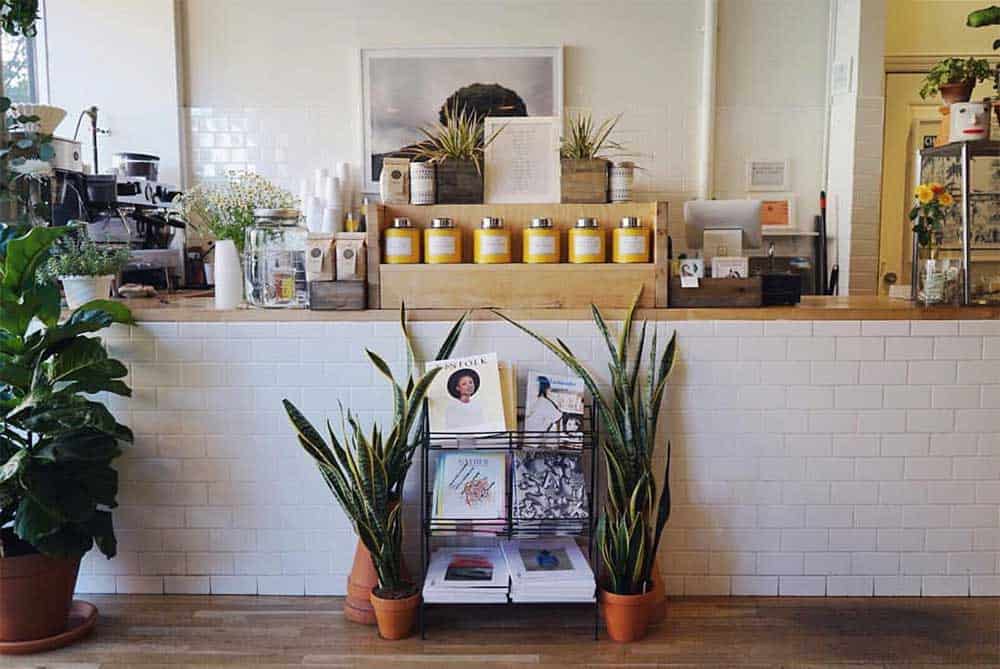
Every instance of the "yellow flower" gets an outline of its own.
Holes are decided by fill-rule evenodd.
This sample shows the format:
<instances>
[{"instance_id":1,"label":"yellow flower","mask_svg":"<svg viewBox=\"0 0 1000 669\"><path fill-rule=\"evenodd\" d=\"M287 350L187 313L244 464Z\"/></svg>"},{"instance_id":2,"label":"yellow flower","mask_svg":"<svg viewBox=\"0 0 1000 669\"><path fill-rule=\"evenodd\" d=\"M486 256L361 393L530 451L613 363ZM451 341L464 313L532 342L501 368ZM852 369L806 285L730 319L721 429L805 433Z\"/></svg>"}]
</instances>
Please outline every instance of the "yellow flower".
<instances>
[{"instance_id":1,"label":"yellow flower","mask_svg":"<svg viewBox=\"0 0 1000 669\"><path fill-rule=\"evenodd\" d=\"M939 195L938 200L941 205L945 207L951 207L954 203L954 199L952 195L946 191Z\"/></svg>"},{"instance_id":2,"label":"yellow flower","mask_svg":"<svg viewBox=\"0 0 1000 669\"><path fill-rule=\"evenodd\" d=\"M921 204L927 204L934 199L934 193L932 188L925 184L921 184L916 188L915 197L919 200Z\"/></svg>"}]
</instances>

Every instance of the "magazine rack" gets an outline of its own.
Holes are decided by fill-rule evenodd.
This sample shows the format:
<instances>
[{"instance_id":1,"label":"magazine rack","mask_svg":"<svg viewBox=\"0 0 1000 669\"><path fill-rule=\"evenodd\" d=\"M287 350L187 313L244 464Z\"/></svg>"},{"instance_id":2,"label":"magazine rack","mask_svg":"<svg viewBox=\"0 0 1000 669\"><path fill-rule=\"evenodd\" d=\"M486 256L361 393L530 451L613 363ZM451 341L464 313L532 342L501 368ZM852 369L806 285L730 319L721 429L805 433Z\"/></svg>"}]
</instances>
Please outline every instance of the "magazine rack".
<instances>
[{"instance_id":1,"label":"magazine rack","mask_svg":"<svg viewBox=\"0 0 1000 669\"><path fill-rule=\"evenodd\" d=\"M595 542L596 517L595 512L599 469L597 465L598 425L596 408L590 405L584 413L584 424L574 446L554 445L552 432L516 431L480 433L430 432L426 400L421 430L421 573L426 581L433 541L438 538L493 537L497 539L561 537L569 537L587 542L586 554L595 577L599 574L599 554ZM433 472L436 467L439 453L457 450L475 450L485 452L503 452L508 454L537 452L569 454L579 454L585 475L587 495L587 514L585 518L568 518L562 517L519 519L514 517L512 459L507 457L505 520L490 519L482 520L433 518ZM431 607L562 606L587 606L593 609L594 639L598 639L599 613L596 584L593 602L513 602L508 595L506 604L486 603L427 603L421 598L419 621L421 638L426 639L426 608ZM518 425L523 425L524 407L518 407Z\"/></svg>"}]
</instances>

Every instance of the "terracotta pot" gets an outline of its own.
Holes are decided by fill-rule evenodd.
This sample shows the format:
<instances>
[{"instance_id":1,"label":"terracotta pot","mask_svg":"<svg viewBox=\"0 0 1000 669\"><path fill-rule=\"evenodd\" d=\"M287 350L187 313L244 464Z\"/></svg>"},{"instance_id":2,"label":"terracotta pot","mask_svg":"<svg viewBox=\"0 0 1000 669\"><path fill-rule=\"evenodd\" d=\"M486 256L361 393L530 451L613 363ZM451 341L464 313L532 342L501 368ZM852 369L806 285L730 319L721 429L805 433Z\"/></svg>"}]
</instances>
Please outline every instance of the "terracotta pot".
<instances>
[{"instance_id":1,"label":"terracotta pot","mask_svg":"<svg viewBox=\"0 0 1000 669\"><path fill-rule=\"evenodd\" d=\"M657 558L654 562L651 578L653 579L652 598L650 616L650 623L658 623L665 619L667 611L665 606L667 605L664 579L660 570Z\"/></svg>"},{"instance_id":2,"label":"terracotta pot","mask_svg":"<svg viewBox=\"0 0 1000 669\"><path fill-rule=\"evenodd\" d=\"M602 589L601 593L606 627L609 637L615 642L632 642L643 638L647 631L653 606L655 590L651 590L643 594L633 595L621 595L608 592Z\"/></svg>"},{"instance_id":3,"label":"terracotta pot","mask_svg":"<svg viewBox=\"0 0 1000 669\"><path fill-rule=\"evenodd\" d=\"M374 590L371 595L371 602L374 609L380 636L384 639L391 640L398 640L406 638L411 634L416 618L421 596L419 591L408 597L399 599L391 599L379 597Z\"/></svg>"},{"instance_id":4,"label":"terracotta pot","mask_svg":"<svg viewBox=\"0 0 1000 669\"><path fill-rule=\"evenodd\" d=\"M42 639L60 634L67 630L70 610L81 558L57 558L36 553L0 559L0 642L16 642Z\"/></svg>"},{"instance_id":5,"label":"terracotta pot","mask_svg":"<svg viewBox=\"0 0 1000 669\"><path fill-rule=\"evenodd\" d=\"M373 588L377 586L378 581L377 574L369 552L359 539L356 548L352 568L348 578L347 595L344 605L344 615L346 619L360 624L371 625L376 624L375 614L371 602L371 595Z\"/></svg>"},{"instance_id":6,"label":"terracotta pot","mask_svg":"<svg viewBox=\"0 0 1000 669\"><path fill-rule=\"evenodd\" d=\"M957 103L969 101L976 82L973 80L963 82L944 84L939 86L940 94L945 103L949 105Z\"/></svg>"}]
</instances>

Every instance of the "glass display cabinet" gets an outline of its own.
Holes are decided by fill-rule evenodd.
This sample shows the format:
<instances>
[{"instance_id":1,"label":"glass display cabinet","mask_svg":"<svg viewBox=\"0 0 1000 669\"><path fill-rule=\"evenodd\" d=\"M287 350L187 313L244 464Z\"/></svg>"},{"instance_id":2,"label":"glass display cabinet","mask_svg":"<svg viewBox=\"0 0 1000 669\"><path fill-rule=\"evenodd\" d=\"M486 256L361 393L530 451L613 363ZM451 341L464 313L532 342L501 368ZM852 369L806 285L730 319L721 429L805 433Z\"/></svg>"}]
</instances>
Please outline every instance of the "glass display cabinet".
<instances>
[{"instance_id":1,"label":"glass display cabinet","mask_svg":"<svg viewBox=\"0 0 1000 669\"><path fill-rule=\"evenodd\" d=\"M955 205L946 217L943 226L944 237L937 251L938 258L951 260L959 270L960 283L958 294L960 304L1000 304L1000 141L955 142L921 151L918 169L919 183L940 182L955 197ZM913 296L916 300L920 284L920 249L914 234L912 272Z\"/></svg>"}]
</instances>

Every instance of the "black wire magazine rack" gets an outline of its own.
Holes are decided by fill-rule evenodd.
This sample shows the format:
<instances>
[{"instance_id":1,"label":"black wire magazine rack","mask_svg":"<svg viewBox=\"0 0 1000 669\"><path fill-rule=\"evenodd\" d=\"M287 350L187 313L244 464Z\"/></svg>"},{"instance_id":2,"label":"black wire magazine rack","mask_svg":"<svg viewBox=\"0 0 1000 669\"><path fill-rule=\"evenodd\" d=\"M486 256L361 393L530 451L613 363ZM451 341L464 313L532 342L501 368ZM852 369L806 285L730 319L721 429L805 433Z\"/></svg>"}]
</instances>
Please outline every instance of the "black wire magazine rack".
<instances>
[{"instance_id":1,"label":"black wire magazine rack","mask_svg":"<svg viewBox=\"0 0 1000 669\"><path fill-rule=\"evenodd\" d=\"M585 409L582 430L570 434L519 430L481 433L456 433L434 432L430 430L426 401L421 426L420 494L421 498L421 583L426 581L433 545L443 539L455 539L472 537L500 539L522 539L556 537L571 537L579 543L586 541L585 553L595 577L599 572L599 557L595 542L596 512L599 470L598 463L598 414L592 405ZM441 453L472 450L487 453L506 453L504 518L490 519L475 519L434 517L434 476ZM513 456L528 453L545 453L579 455L587 496L585 517L515 518ZM598 638L599 614L595 582L595 596L592 601L582 602L575 601L513 602L508 595L506 603L428 603L421 599L419 622L421 638L426 638L426 612L429 607L568 606L593 608L594 640ZM524 423L524 407L518 407L518 426Z\"/></svg>"}]
</instances>

